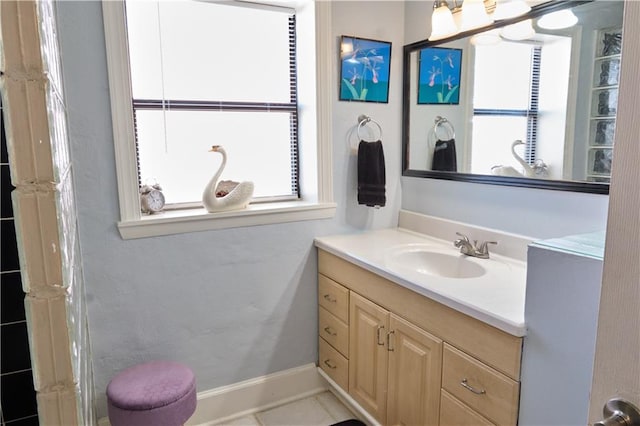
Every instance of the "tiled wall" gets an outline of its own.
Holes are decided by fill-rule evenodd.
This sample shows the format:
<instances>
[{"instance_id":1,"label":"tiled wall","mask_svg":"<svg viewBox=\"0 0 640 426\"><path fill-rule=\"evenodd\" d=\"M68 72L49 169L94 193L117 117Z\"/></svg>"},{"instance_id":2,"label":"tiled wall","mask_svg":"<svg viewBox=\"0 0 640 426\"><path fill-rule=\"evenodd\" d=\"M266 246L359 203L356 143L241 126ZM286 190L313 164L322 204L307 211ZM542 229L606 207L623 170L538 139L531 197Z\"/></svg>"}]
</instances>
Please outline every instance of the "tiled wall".
<instances>
[{"instance_id":1,"label":"tiled wall","mask_svg":"<svg viewBox=\"0 0 640 426\"><path fill-rule=\"evenodd\" d=\"M18 252L20 277L26 295L24 299L26 326L21 333L28 331L30 347L13 347L8 360L24 368L17 358L31 359L39 422L44 425L91 426L96 422L93 404L93 389L90 352L84 296L84 283L76 223L77 219L67 128L67 121L59 58L54 2L50 0L0 1L0 27L4 70L0 77L7 130L6 149L11 172L13 216L15 221L15 238L11 241ZM2 407L7 421L9 413L5 406L5 383L3 374ZM10 394L18 388L6 390ZM3 222L3 245L5 239Z\"/></svg>"},{"instance_id":2,"label":"tiled wall","mask_svg":"<svg viewBox=\"0 0 640 426\"><path fill-rule=\"evenodd\" d=\"M1 204L0 234L2 238L0 269L0 321L0 364L1 408L0 413L2 426L17 426L38 425L37 407L31 367L24 302L25 295L22 286L11 199L11 192L14 188L11 184L6 142L2 105L0 99L1 173L1 186L0 190Z\"/></svg>"}]
</instances>

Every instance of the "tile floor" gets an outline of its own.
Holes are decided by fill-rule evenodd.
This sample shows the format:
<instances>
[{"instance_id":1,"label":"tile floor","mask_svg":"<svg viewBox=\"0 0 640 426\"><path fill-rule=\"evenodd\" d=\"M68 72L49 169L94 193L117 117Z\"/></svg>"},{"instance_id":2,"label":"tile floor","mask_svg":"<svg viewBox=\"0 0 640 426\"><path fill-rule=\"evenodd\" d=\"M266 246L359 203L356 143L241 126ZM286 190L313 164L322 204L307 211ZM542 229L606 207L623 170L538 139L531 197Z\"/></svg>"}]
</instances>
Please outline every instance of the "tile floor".
<instances>
[{"instance_id":1,"label":"tile floor","mask_svg":"<svg viewBox=\"0 0 640 426\"><path fill-rule=\"evenodd\" d=\"M317 395L296 401L277 407L222 423L220 426L328 426L344 420L356 418L356 416L347 408L330 392L326 391Z\"/></svg>"}]
</instances>

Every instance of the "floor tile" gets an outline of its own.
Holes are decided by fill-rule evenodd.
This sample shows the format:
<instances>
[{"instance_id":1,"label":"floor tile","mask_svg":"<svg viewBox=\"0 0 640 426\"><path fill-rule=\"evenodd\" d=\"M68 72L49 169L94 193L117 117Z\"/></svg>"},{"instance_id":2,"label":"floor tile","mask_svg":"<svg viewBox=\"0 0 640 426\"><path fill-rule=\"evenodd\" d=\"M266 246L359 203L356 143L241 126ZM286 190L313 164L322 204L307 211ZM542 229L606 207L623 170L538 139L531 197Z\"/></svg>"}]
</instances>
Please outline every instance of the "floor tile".
<instances>
[{"instance_id":1,"label":"floor tile","mask_svg":"<svg viewBox=\"0 0 640 426\"><path fill-rule=\"evenodd\" d=\"M324 407L313 397L297 401L256 414L256 416L263 426L327 426L335 423L334 419Z\"/></svg>"},{"instance_id":2,"label":"floor tile","mask_svg":"<svg viewBox=\"0 0 640 426\"><path fill-rule=\"evenodd\" d=\"M261 425L258 421L253 415L248 415L250 416L246 416L233 420L224 422L219 424L219 426L261 426Z\"/></svg>"},{"instance_id":3,"label":"floor tile","mask_svg":"<svg viewBox=\"0 0 640 426\"><path fill-rule=\"evenodd\" d=\"M350 419L356 418L355 415L340 402L337 397L330 392L325 392L316 396L316 398L319 402L330 414L335 421L338 422Z\"/></svg>"}]
</instances>

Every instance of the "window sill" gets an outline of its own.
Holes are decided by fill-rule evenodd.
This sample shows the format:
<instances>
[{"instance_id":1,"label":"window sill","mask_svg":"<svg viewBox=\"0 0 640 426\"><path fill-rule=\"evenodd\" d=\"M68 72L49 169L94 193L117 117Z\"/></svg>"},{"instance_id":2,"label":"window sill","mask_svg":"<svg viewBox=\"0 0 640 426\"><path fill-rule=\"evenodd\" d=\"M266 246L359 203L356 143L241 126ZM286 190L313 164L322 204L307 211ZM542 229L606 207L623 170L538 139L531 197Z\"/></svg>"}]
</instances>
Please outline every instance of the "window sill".
<instances>
[{"instance_id":1,"label":"window sill","mask_svg":"<svg viewBox=\"0 0 640 426\"><path fill-rule=\"evenodd\" d=\"M122 239L133 239L211 230L282 223L309 220L325 219L335 216L336 203L312 203L295 201L283 203L270 203L251 205L246 209L234 211L215 213L208 213L204 208L198 209L166 211L158 214L143 216L139 219L119 222L118 227Z\"/></svg>"}]
</instances>

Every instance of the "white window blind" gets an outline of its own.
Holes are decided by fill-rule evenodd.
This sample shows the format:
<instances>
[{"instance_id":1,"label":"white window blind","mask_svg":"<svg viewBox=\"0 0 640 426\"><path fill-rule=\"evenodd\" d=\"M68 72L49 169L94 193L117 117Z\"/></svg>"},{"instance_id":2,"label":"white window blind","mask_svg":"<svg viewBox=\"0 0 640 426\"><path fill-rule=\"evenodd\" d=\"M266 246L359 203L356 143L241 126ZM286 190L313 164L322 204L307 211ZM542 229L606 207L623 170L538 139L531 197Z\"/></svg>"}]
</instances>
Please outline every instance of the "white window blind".
<instances>
[{"instance_id":1,"label":"white window blind","mask_svg":"<svg viewBox=\"0 0 640 426\"><path fill-rule=\"evenodd\" d=\"M204 187L220 164L221 156L207 152L211 145L222 145L228 153L228 162L221 179L249 180L255 183L254 200L295 199L299 196L298 183L297 97L295 15L289 10L237 7L230 3L216 3L192 1L168 2L127 1L126 8L134 115L137 146L139 183L157 182L162 185L168 205L181 206L199 204Z\"/></svg>"}]
</instances>

